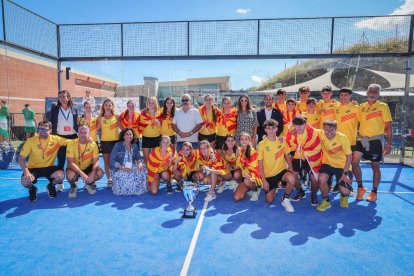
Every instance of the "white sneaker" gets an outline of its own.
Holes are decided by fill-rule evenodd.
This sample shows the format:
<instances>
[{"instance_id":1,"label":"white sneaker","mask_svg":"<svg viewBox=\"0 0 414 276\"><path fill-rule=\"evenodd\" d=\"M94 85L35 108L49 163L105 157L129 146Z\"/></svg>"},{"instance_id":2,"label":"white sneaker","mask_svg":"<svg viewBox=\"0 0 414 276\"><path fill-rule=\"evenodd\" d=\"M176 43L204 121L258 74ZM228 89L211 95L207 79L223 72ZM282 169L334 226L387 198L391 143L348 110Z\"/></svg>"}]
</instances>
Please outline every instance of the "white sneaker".
<instances>
[{"instance_id":1,"label":"white sneaker","mask_svg":"<svg viewBox=\"0 0 414 276\"><path fill-rule=\"evenodd\" d=\"M257 188L257 191L252 191L250 199L250 201L257 201L259 198L260 192L260 188Z\"/></svg>"},{"instance_id":2,"label":"white sneaker","mask_svg":"<svg viewBox=\"0 0 414 276\"><path fill-rule=\"evenodd\" d=\"M293 212L295 211L293 206L292 206L291 202L289 198L284 198L282 201L281 205L284 207L287 212Z\"/></svg>"},{"instance_id":3,"label":"white sneaker","mask_svg":"<svg viewBox=\"0 0 414 276\"><path fill-rule=\"evenodd\" d=\"M227 183L227 181L224 181L218 186L217 193L221 194L222 193L223 193L225 186Z\"/></svg>"},{"instance_id":4,"label":"white sneaker","mask_svg":"<svg viewBox=\"0 0 414 276\"><path fill-rule=\"evenodd\" d=\"M216 199L216 195L214 191L209 191L206 196L204 200L207 201L211 201L215 199Z\"/></svg>"},{"instance_id":5,"label":"white sneaker","mask_svg":"<svg viewBox=\"0 0 414 276\"><path fill-rule=\"evenodd\" d=\"M71 186L70 189L69 193L68 198L71 198L72 199L77 197L77 185L73 185L75 186Z\"/></svg>"},{"instance_id":6,"label":"white sneaker","mask_svg":"<svg viewBox=\"0 0 414 276\"><path fill-rule=\"evenodd\" d=\"M60 192L64 192L65 188L63 183L59 183L61 184L57 184L57 191Z\"/></svg>"},{"instance_id":7,"label":"white sneaker","mask_svg":"<svg viewBox=\"0 0 414 276\"><path fill-rule=\"evenodd\" d=\"M238 184L235 180L232 180L228 182L228 189L236 190L235 189L237 188Z\"/></svg>"},{"instance_id":8,"label":"white sneaker","mask_svg":"<svg viewBox=\"0 0 414 276\"><path fill-rule=\"evenodd\" d=\"M85 188L88 192L88 193L92 195L95 194L96 194L96 189L94 185L92 184L85 184Z\"/></svg>"}]
</instances>

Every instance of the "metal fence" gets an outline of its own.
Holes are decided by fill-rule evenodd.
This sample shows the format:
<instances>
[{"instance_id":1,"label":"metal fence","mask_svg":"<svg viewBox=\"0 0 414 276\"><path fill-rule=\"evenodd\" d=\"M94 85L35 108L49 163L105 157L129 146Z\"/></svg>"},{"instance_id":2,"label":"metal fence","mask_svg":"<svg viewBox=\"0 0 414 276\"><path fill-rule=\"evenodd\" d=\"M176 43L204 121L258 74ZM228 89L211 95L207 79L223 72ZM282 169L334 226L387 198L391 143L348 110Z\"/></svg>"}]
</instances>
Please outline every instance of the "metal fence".
<instances>
[{"instance_id":1,"label":"metal fence","mask_svg":"<svg viewBox=\"0 0 414 276\"><path fill-rule=\"evenodd\" d=\"M328 18L226 20L162 22L94 24L68 24L58 25L8 0L2 0L2 41L41 54L57 58L62 61L68 60L119 59L198 59L231 58L302 58L356 55L382 56L387 55L412 55L413 33L413 16L332 17Z\"/></svg>"}]
</instances>

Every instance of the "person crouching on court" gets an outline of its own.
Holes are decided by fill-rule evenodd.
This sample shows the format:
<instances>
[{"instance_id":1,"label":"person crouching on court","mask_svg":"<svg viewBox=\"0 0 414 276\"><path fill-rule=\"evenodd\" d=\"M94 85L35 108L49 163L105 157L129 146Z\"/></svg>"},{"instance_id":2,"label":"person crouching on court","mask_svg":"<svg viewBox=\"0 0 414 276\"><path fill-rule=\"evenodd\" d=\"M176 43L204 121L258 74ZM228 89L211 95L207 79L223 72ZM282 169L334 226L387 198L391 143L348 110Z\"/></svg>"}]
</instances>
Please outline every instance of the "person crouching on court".
<instances>
[{"instance_id":1,"label":"person crouching on court","mask_svg":"<svg viewBox=\"0 0 414 276\"><path fill-rule=\"evenodd\" d=\"M286 183L285 192L281 203L287 212L295 212L290 200L290 194L295 184L295 180L292 168L292 161L289 153L289 149L285 141L281 142L276 135L278 127L278 121L271 119L264 121L263 127L267 136L258 144L258 162L259 170L265 193L266 202L270 204L274 202L275 192L279 182L282 181Z\"/></svg>"},{"instance_id":2,"label":"person crouching on court","mask_svg":"<svg viewBox=\"0 0 414 276\"><path fill-rule=\"evenodd\" d=\"M173 170L174 179L176 182L185 181L194 181L196 182L202 180L202 178L199 178L199 174L197 173L198 169L198 151L193 149L191 142L184 142L180 151L179 151L174 159L172 172Z\"/></svg>"},{"instance_id":3,"label":"person crouching on court","mask_svg":"<svg viewBox=\"0 0 414 276\"><path fill-rule=\"evenodd\" d=\"M69 198L76 198L78 186L77 185L78 178L81 177L89 194L96 194L96 181L102 178L104 174L103 170L99 166L99 150L97 145L90 136L90 130L88 125L82 125L78 127L78 138L68 142L66 154L67 158L68 166L66 170L66 177L70 185Z\"/></svg>"},{"instance_id":4,"label":"person crouching on court","mask_svg":"<svg viewBox=\"0 0 414 276\"><path fill-rule=\"evenodd\" d=\"M340 205L343 209L348 207L348 198L350 191L350 187L352 175L351 171L352 153L349 141L346 135L336 131L337 127L336 120L329 119L324 121L323 126L323 132L320 133L321 142L323 154L322 163L319 173L319 186L324 200L320 203L316 209L319 211L324 211L330 208L328 181L333 175L335 175L340 194Z\"/></svg>"},{"instance_id":5,"label":"person crouching on court","mask_svg":"<svg viewBox=\"0 0 414 276\"><path fill-rule=\"evenodd\" d=\"M58 151L61 146L66 146L67 140L56 135L51 135L52 123L49 121L40 121L37 130L39 135L29 138L25 143L20 153L19 160L19 164L23 171L21 182L23 186L29 189L29 201L37 201L38 188L32 184L37 184L37 179L41 177L45 177L50 181L46 188L50 198L55 198L57 194L55 185L62 182L64 178L64 172L56 166L54 165ZM26 160L29 156L29 160L26 166Z\"/></svg>"}]
</instances>

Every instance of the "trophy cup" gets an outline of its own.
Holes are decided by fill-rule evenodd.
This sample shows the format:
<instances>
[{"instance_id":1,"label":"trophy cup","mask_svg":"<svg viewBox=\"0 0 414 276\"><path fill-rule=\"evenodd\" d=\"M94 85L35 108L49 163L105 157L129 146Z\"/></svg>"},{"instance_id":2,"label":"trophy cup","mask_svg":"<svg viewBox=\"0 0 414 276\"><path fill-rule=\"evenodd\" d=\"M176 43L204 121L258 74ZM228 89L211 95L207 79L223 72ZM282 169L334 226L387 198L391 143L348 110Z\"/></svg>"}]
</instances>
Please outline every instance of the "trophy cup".
<instances>
[{"instance_id":1,"label":"trophy cup","mask_svg":"<svg viewBox=\"0 0 414 276\"><path fill-rule=\"evenodd\" d=\"M196 209L195 208L192 204L196 197L199 191L199 189L198 184L188 181L183 181L181 182L183 195L187 202L188 202L188 206L184 209L184 213L182 217L183 218L195 218L197 213Z\"/></svg>"}]
</instances>

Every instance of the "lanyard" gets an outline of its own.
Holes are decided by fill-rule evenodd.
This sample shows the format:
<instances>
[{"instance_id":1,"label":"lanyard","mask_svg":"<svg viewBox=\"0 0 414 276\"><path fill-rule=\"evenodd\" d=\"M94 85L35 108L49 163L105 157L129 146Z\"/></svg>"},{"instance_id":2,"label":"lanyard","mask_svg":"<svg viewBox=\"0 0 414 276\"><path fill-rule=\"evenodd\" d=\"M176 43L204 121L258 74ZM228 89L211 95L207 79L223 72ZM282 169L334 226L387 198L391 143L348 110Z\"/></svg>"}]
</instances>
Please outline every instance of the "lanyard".
<instances>
[{"instance_id":1,"label":"lanyard","mask_svg":"<svg viewBox=\"0 0 414 276\"><path fill-rule=\"evenodd\" d=\"M62 107L60 107L60 110L67 123L68 123L69 118L71 111L70 107L69 109L69 111L66 117L65 114L63 111Z\"/></svg>"},{"instance_id":2,"label":"lanyard","mask_svg":"<svg viewBox=\"0 0 414 276\"><path fill-rule=\"evenodd\" d=\"M49 136L46 142L46 146L43 148L40 136L39 138L39 146L42 152L42 158L44 161L45 157L45 153L47 149L49 140Z\"/></svg>"},{"instance_id":3,"label":"lanyard","mask_svg":"<svg viewBox=\"0 0 414 276\"><path fill-rule=\"evenodd\" d=\"M131 143L130 147L131 145L131 151L128 151L127 147L126 146L124 142L124 147L126 151L127 155L127 160L125 161L129 162L132 162L133 149L133 145Z\"/></svg>"},{"instance_id":4,"label":"lanyard","mask_svg":"<svg viewBox=\"0 0 414 276\"><path fill-rule=\"evenodd\" d=\"M88 145L88 143L86 143L85 148L81 154L80 144L78 140L78 164L80 167L81 161L81 159L87 149Z\"/></svg>"}]
</instances>

